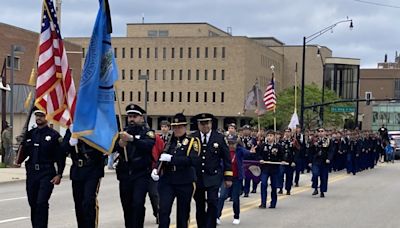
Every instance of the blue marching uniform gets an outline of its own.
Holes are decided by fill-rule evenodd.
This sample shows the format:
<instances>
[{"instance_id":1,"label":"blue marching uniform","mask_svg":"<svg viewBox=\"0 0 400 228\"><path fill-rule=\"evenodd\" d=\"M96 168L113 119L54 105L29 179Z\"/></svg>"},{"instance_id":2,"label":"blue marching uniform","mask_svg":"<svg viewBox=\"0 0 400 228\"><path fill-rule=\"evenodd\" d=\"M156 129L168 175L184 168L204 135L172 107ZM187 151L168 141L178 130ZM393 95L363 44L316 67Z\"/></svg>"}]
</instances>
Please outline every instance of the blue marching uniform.
<instances>
[{"instance_id":1,"label":"blue marching uniform","mask_svg":"<svg viewBox=\"0 0 400 228\"><path fill-rule=\"evenodd\" d=\"M281 141L281 146L283 154L282 155L282 161L283 161L289 164L287 165L281 165L280 167L278 183L280 189L279 193L283 194L282 193L283 186L287 192L285 193L288 195L290 195L291 190L293 182L294 166L294 148L293 144L291 140L286 139L286 140Z\"/></svg>"},{"instance_id":2,"label":"blue marching uniform","mask_svg":"<svg viewBox=\"0 0 400 228\"><path fill-rule=\"evenodd\" d=\"M321 197L324 197L324 193L327 192L328 185L329 163L327 163L327 160L332 161L332 159L334 154L333 147L330 146L330 140L325 137L323 138L319 138L314 144L312 150L309 151L311 152L310 156L312 159L312 186L315 190L313 194L314 195L318 194L318 185L321 192ZM318 184L320 180L320 186Z\"/></svg>"}]
</instances>

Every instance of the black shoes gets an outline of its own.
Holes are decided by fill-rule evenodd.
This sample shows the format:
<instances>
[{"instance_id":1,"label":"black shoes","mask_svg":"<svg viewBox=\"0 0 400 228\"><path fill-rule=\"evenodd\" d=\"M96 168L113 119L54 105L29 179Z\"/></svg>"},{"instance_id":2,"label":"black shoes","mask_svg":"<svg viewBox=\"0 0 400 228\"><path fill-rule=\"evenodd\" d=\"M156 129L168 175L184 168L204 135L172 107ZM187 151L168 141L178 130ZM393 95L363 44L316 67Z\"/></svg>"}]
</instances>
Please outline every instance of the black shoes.
<instances>
[{"instance_id":1,"label":"black shoes","mask_svg":"<svg viewBox=\"0 0 400 228\"><path fill-rule=\"evenodd\" d=\"M278 194L283 194L283 190L281 188L278 192Z\"/></svg>"},{"instance_id":2,"label":"black shoes","mask_svg":"<svg viewBox=\"0 0 400 228\"><path fill-rule=\"evenodd\" d=\"M313 196L318 194L318 190L316 188L312 194Z\"/></svg>"},{"instance_id":3,"label":"black shoes","mask_svg":"<svg viewBox=\"0 0 400 228\"><path fill-rule=\"evenodd\" d=\"M277 206L274 206L270 205L269 208L271 209L273 209Z\"/></svg>"},{"instance_id":4,"label":"black shoes","mask_svg":"<svg viewBox=\"0 0 400 228\"><path fill-rule=\"evenodd\" d=\"M246 193L245 192L244 197L248 198L246 197L249 197L249 195L250 194Z\"/></svg>"},{"instance_id":5,"label":"black shoes","mask_svg":"<svg viewBox=\"0 0 400 228\"><path fill-rule=\"evenodd\" d=\"M256 189L254 189L250 192L252 193L256 193Z\"/></svg>"},{"instance_id":6,"label":"black shoes","mask_svg":"<svg viewBox=\"0 0 400 228\"><path fill-rule=\"evenodd\" d=\"M324 198L325 196L323 192L321 192L320 195L321 198Z\"/></svg>"},{"instance_id":7,"label":"black shoes","mask_svg":"<svg viewBox=\"0 0 400 228\"><path fill-rule=\"evenodd\" d=\"M286 195L291 195L291 193L292 192L288 191L287 190Z\"/></svg>"},{"instance_id":8,"label":"black shoes","mask_svg":"<svg viewBox=\"0 0 400 228\"><path fill-rule=\"evenodd\" d=\"M299 187L299 184L297 183L296 182L295 187Z\"/></svg>"},{"instance_id":9,"label":"black shoes","mask_svg":"<svg viewBox=\"0 0 400 228\"><path fill-rule=\"evenodd\" d=\"M266 209L266 205L261 205L263 204L259 205L259 208L262 209Z\"/></svg>"}]
</instances>

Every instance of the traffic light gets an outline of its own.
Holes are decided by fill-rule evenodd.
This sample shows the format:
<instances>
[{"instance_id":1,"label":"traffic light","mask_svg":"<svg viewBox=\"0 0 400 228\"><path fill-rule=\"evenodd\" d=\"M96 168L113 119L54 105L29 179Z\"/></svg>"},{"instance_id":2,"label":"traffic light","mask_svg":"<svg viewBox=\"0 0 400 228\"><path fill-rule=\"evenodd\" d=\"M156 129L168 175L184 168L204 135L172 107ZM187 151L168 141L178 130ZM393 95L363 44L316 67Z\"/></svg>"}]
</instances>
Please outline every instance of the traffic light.
<instances>
[{"instance_id":1,"label":"traffic light","mask_svg":"<svg viewBox=\"0 0 400 228\"><path fill-rule=\"evenodd\" d=\"M366 92L365 94L366 104L367 106L370 105L371 100L372 96L372 93L370 92Z\"/></svg>"}]
</instances>

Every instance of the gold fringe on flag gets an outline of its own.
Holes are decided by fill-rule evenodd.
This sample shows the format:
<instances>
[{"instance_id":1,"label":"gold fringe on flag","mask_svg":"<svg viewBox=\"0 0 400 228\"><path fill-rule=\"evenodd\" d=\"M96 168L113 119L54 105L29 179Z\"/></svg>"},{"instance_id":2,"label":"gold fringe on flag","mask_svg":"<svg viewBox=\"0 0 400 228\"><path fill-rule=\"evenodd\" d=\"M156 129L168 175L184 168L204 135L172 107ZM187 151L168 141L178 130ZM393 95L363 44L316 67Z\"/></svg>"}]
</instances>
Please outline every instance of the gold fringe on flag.
<instances>
[{"instance_id":1,"label":"gold fringe on flag","mask_svg":"<svg viewBox=\"0 0 400 228\"><path fill-rule=\"evenodd\" d=\"M31 86L35 86L36 82L36 73L35 68L32 68L31 74L29 80L28 84Z\"/></svg>"},{"instance_id":2,"label":"gold fringe on flag","mask_svg":"<svg viewBox=\"0 0 400 228\"><path fill-rule=\"evenodd\" d=\"M33 91L29 92L29 94L24 103L24 105L25 109L29 109L29 108L31 104L32 96L32 92Z\"/></svg>"}]
</instances>

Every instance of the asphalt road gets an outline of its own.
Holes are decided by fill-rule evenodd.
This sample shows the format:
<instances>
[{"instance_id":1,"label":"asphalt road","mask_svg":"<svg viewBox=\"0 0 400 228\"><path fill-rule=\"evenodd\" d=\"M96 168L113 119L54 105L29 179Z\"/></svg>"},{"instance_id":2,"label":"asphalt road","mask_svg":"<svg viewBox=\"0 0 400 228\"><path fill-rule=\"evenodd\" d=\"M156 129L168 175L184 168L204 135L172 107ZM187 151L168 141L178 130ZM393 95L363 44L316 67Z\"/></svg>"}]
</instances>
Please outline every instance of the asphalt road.
<instances>
[{"instance_id":1,"label":"asphalt road","mask_svg":"<svg viewBox=\"0 0 400 228\"><path fill-rule=\"evenodd\" d=\"M400 220L398 216L400 212L400 163L393 164L380 164L377 168L360 173L355 176L349 175L343 172L335 173L330 175L328 191L325 198L311 197L310 174L302 175L301 186L293 189L291 196L283 195L279 197L276 209L257 209L261 199L259 193L251 194L249 198L241 198L241 222L239 226L246 227L329 227L335 228L348 227L358 227L362 228L373 227L396 228L400 227ZM30 227L29 208L25 192L25 184L22 180L17 182L0 184L0 228ZM108 228L123 227L123 219L118 190L118 182L115 177L114 173L108 173L102 181L99 195L100 215L100 227ZM64 179L61 185L55 188L50 203L49 228L76 227L70 180ZM231 202L226 202L220 227L236 227L232 224L233 216ZM145 227L156 227L149 200L147 200L146 207L147 209ZM194 219L195 206L192 201L192 218L191 227L196 227ZM171 218L174 224L174 214ZM173 223L170 227L175 227Z\"/></svg>"}]
</instances>

